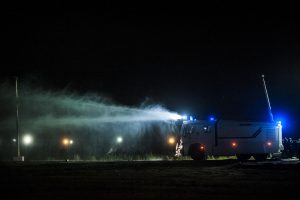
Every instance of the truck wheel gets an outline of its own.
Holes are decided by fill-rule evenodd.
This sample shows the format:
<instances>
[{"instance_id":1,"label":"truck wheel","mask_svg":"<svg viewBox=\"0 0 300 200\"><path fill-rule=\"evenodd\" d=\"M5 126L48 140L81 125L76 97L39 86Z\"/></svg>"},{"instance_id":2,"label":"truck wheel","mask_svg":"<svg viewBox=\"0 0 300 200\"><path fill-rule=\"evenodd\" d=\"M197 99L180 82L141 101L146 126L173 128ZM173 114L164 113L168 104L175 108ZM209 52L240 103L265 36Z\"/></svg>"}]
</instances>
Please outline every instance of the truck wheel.
<instances>
[{"instance_id":1,"label":"truck wheel","mask_svg":"<svg viewBox=\"0 0 300 200\"><path fill-rule=\"evenodd\" d=\"M256 161L265 161L267 158L268 154L254 154L253 156Z\"/></svg>"},{"instance_id":2,"label":"truck wheel","mask_svg":"<svg viewBox=\"0 0 300 200\"><path fill-rule=\"evenodd\" d=\"M192 159L195 160L206 160L206 157L204 153L199 152L195 152L191 154Z\"/></svg>"},{"instance_id":3,"label":"truck wheel","mask_svg":"<svg viewBox=\"0 0 300 200\"><path fill-rule=\"evenodd\" d=\"M204 148L203 150L201 150L201 146L203 145L199 144L192 144L189 149L189 153L191 156L193 160L206 160L207 157L206 156Z\"/></svg>"},{"instance_id":4,"label":"truck wheel","mask_svg":"<svg viewBox=\"0 0 300 200\"><path fill-rule=\"evenodd\" d=\"M251 157L251 155L247 154L237 154L236 156L239 161L246 161L250 159Z\"/></svg>"}]
</instances>

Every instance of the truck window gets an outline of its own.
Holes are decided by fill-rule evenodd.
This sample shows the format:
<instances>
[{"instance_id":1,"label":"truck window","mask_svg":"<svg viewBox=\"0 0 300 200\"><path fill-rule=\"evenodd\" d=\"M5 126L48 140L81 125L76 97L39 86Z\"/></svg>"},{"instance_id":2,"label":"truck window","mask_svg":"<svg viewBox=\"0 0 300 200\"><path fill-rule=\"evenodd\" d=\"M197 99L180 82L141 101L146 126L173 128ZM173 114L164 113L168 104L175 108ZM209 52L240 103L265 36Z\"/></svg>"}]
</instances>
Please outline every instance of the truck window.
<instances>
[{"instance_id":1,"label":"truck window","mask_svg":"<svg viewBox=\"0 0 300 200\"><path fill-rule=\"evenodd\" d=\"M191 134L196 135L200 135L206 133L210 133L211 129L211 127L206 125L202 126L204 125L194 125L196 126L192 126L191 133Z\"/></svg>"},{"instance_id":2,"label":"truck window","mask_svg":"<svg viewBox=\"0 0 300 200\"><path fill-rule=\"evenodd\" d=\"M183 136L188 136L194 134L195 128L194 126L188 125L183 127L183 131L181 132L183 132Z\"/></svg>"},{"instance_id":3,"label":"truck window","mask_svg":"<svg viewBox=\"0 0 300 200\"><path fill-rule=\"evenodd\" d=\"M182 132L183 136L195 135L199 135L207 133L210 133L211 131L211 126L205 125L187 125L183 127Z\"/></svg>"},{"instance_id":4,"label":"truck window","mask_svg":"<svg viewBox=\"0 0 300 200\"><path fill-rule=\"evenodd\" d=\"M205 133L210 133L211 131L211 127L209 126L203 126L202 128L202 132Z\"/></svg>"}]
</instances>

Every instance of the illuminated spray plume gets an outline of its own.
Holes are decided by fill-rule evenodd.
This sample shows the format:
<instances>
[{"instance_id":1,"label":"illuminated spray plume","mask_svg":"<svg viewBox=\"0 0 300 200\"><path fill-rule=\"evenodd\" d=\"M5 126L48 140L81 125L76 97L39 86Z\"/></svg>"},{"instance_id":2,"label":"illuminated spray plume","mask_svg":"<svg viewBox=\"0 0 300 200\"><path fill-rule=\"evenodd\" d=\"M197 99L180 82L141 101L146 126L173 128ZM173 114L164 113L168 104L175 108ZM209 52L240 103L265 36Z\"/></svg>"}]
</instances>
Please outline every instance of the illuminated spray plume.
<instances>
[{"instance_id":1,"label":"illuminated spray plume","mask_svg":"<svg viewBox=\"0 0 300 200\"><path fill-rule=\"evenodd\" d=\"M182 118L177 113L171 112L158 105L145 106L141 107L129 107L116 104L109 100L95 95L88 95L82 96L71 94L64 92L47 92L40 90L32 90L23 86L20 90L20 126L21 131L29 131L35 134L46 135L50 135L59 134L65 132L84 136L78 136L76 144L80 144L80 140L89 140L88 143L94 143L97 148L109 149L115 141L116 136L123 136L122 144L129 146L140 145L141 149L152 148L153 144L163 140L160 135L165 135L175 130L170 121ZM0 125L4 134L14 133L15 127L14 104L15 106L14 89L6 83L0 87L0 101L1 105L6 105L0 107L1 115ZM88 144L85 148L92 148ZM144 143L138 142L144 139ZM131 142L128 144L129 138Z\"/></svg>"},{"instance_id":2,"label":"illuminated spray plume","mask_svg":"<svg viewBox=\"0 0 300 200\"><path fill-rule=\"evenodd\" d=\"M141 108L137 108L118 105L114 105L107 100L106 99L90 95L82 97L75 95L67 95L62 92L58 92L54 93L35 90L26 89L26 91L20 94L22 122L26 124L29 124L33 127L47 127L70 126L76 126L74 127L108 123L120 123L162 121L167 121L181 119L181 116L176 113L171 112L158 105ZM12 89L2 86L1 91L1 101L11 106L14 102L13 94L11 94ZM2 116L6 122L11 121L7 117Z\"/></svg>"}]
</instances>

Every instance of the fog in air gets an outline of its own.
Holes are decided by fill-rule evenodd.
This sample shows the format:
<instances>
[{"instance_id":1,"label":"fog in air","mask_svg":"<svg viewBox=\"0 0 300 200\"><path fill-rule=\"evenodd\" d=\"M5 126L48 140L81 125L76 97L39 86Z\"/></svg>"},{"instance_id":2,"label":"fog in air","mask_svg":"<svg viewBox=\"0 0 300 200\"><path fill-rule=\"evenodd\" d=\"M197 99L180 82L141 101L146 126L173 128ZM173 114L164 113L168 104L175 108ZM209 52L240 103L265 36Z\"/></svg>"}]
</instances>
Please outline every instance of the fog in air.
<instances>
[{"instance_id":1,"label":"fog in air","mask_svg":"<svg viewBox=\"0 0 300 200\"><path fill-rule=\"evenodd\" d=\"M129 107L115 103L107 98L94 94L78 95L65 90L59 91L48 91L34 88L24 84L19 87L19 107L20 135L31 134L34 138L34 142L31 147L22 147L25 152L33 159L38 159L59 158L63 156L64 152L61 144L61 140L66 137L71 138L74 142L71 150L73 155L76 155L86 159L112 153L135 154L162 154L171 150L166 143L166 139L170 134L174 134L178 129L174 124L174 120L181 118L177 113L171 112L159 105L146 105L142 102L140 106L134 107ZM9 82L1 83L0 89L1 115L1 133L0 144L3 150L0 156L4 158L15 154L14 142L7 144L2 141L12 141L17 137L16 130L16 116L15 111L16 107L15 86ZM116 144L116 137L123 137L122 144Z\"/></svg>"}]
</instances>

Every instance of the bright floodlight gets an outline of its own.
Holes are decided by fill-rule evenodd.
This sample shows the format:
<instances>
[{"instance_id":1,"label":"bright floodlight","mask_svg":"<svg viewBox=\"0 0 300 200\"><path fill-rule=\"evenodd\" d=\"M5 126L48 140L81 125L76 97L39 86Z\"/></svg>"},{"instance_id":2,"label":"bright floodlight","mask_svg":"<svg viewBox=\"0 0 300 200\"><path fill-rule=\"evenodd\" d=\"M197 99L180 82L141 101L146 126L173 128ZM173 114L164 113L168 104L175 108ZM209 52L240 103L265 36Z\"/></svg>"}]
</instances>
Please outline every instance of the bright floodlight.
<instances>
[{"instance_id":1,"label":"bright floodlight","mask_svg":"<svg viewBox=\"0 0 300 200\"><path fill-rule=\"evenodd\" d=\"M169 114L171 119L173 120L177 120L182 119L182 116L179 115L175 113L170 113L172 114Z\"/></svg>"},{"instance_id":2,"label":"bright floodlight","mask_svg":"<svg viewBox=\"0 0 300 200\"><path fill-rule=\"evenodd\" d=\"M122 143L123 139L122 137L117 137L117 143Z\"/></svg>"},{"instance_id":3,"label":"bright floodlight","mask_svg":"<svg viewBox=\"0 0 300 200\"><path fill-rule=\"evenodd\" d=\"M31 135L24 135L23 139L23 143L26 145L30 145L33 141L33 139Z\"/></svg>"},{"instance_id":4,"label":"bright floodlight","mask_svg":"<svg viewBox=\"0 0 300 200\"><path fill-rule=\"evenodd\" d=\"M182 120L187 120L187 115L183 115L182 118Z\"/></svg>"}]
</instances>

